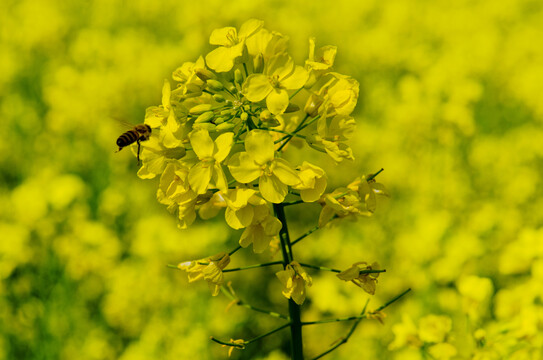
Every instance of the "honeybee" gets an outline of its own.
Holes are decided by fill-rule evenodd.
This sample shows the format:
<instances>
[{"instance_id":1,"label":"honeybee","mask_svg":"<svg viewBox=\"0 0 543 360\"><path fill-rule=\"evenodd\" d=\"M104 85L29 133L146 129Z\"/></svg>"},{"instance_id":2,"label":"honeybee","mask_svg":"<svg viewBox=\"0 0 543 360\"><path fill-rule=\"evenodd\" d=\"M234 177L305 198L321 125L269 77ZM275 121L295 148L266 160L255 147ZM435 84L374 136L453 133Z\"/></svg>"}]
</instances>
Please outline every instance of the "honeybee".
<instances>
[{"instance_id":1,"label":"honeybee","mask_svg":"<svg viewBox=\"0 0 543 360\"><path fill-rule=\"evenodd\" d=\"M141 147L139 142L149 140L152 131L150 126L146 124L140 124L135 126L130 130L120 135L117 139L116 143L119 148L117 152L121 151L123 148L132 144L136 141L138 145L137 156L138 165L140 162L139 156Z\"/></svg>"}]
</instances>

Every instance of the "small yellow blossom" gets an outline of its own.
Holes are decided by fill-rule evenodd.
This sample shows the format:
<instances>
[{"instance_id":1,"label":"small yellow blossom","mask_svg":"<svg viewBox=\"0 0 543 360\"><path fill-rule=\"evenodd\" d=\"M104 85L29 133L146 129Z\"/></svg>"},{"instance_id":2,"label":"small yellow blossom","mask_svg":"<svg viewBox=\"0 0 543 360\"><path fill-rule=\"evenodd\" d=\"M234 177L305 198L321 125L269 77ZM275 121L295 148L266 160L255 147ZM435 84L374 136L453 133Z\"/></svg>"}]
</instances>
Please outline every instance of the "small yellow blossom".
<instances>
[{"instance_id":1,"label":"small yellow blossom","mask_svg":"<svg viewBox=\"0 0 543 360\"><path fill-rule=\"evenodd\" d=\"M410 346L418 348L422 347L423 343L420 339L418 335L418 329L409 315L404 314L402 317L402 321L392 326L392 331L394 335L394 340L389 344L388 349L393 350L400 349L406 346Z\"/></svg>"},{"instance_id":2,"label":"small yellow blossom","mask_svg":"<svg viewBox=\"0 0 543 360\"><path fill-rule=\"evenodd\" d=\"M325 152L332 157L332 158L337 164L345 159L354 160L351 148L343 142L351 138L355 130L355 122L352 117L344 115L338 115L329 118L324 115L319 120L317 130L318 132L306 138L307 143L313 148Z\"/></svg>"},{"instance_id":3,"label":"small yellow blossom","mask_svg":"<svg viewBox=\"0 0 543 360\"><path fill-rule=\"evenodd\" d=\"M204 88L205 82L201 78L197 76L197 70L201 69L205 69L205 64L204 60L201 55L195 63L191 62L185 62L182 66L178 68L173 72L172 77L174 80L179 82L178 87L175 91L183 94L199 92Z\"/></svg>"},{"instance_id":4,"label":"small yellow blossom","mask_svg":"<svg viewBox=\"0 0 543 360\"><path fill-rule=\"evenodd\" d=\"M218 214L220 210L226 208L226 203L224 195L221 191L217 191L209 199L209 200L204 202L199 208L198 213L201 219L206 220L210 219L214 217Z\"/></svg>"},{"instance_id":5,"label":"small yellow blossom","mask_svg":"<svg viewBox=\"0 0 543 360\"><path fill-rule=\"evenodd\" d=\"M315 53L315 38L311 37L309 40L309 53L308 60L306 60L306 67L312 70L326 70L332 67L334 63L335 57L337 53L337 47L329 45L319 48Z\"/></svg>"},{"instance_id":6,"label":"small yellow blossom","mask_svg":"<svg viewBox=\"0 0 543 360\"><path fill-rule=\"evenodd\" d=\"M346 188L339 188L328 194L323 197L323 208L321 211L319 218L319 227L323 227L325 225L331 220L336 217L342 218L360 216L371 216L370 212L361 208L365 207L360 198L357 192L351 190Z\"/></svg>"},{"instance_id":7,"label":"small yellow blossom","mask_svg":"<svg viewBox=\"0 0 543 360\"><path fill-rule=\"evenodd\" d=\"M346 281L352 281L356 285L360 287L369 294L374 295L376 289L377 279L380 273L360 273L361 271L368 270L377 270L380 268L379 264L375 262L369 265L365 262L356 262L349 268L336 275L340 279Z\"/></svg>"},{"instance_id":8,"label":"small yellow blossom","mask_svg":"<svg viewBox=\"0 0 543 360\"><path fill-rule=\"evenodd\" d=\"M448 343L442 342L444 343L439 343L428 347L428 352L433 359L440 360L448 360L456 357L458 351L455 346Z\"/></svg>"},{"instance_id":9,"label":"small yellow blossom","mask_svg":"<svg viewBox=\"0 0 543 360\"><path fill-rule=\"evenodd\" d=\"M224 196L227 206L225 214L225 218L228 225L235 229L239 229L247 227L253 222L255 206L266 205L266 201L257 195L257 191L249 188L239 188L237 189L228 189Z\"/></svg>"},{"instance_id":10,"label":"small yellow blossom","mask_svg":"<svg viewBox=\"0 0 543 360\"><path fill-rule=\"evenodd\" d=\"M356 106L359 94L359 85L357 81L349 76L343 75L332 71L322 78L317 82L316 87L321 86L318 92L325 100L321 110L328 115L326 116L343 115L350 115Z\"/></svg>"},{"instance_id":11,"label":"small yellow blossom","mask_svg":"<svg viewBox=\"0 0 543 360\"><path fill-rule=\"evenodd\" d=\"M231 70L234 65L236 59L242 56L246 39L257 32L263 25L263 21L254 19L250 19L241 26L238 34L237 30L233 27L226 27L214 30L210 37L210 45L221 45L206 55L206 64L212 69L218 72L226 72Z\"/></svg>"},{"instance_id":12,"label":"small yellow blossom","mask_svg":"<svg viewBox=\"0 0 543 360\"><path fill-rule=\"evenodd\" d=\"M276 115L285 112L289 104L289 95L287 90L294 90L303 87L308 78L308 74L305 69L300 66L295 65L291 57L286 54L280 54L273 57L266 63L262 74L251 74L244 83L242 88L242 92L249 101L256 102L266 99L267 108L272 114Z\"/></svg>"},{"instance_id":13,"label":"small yellow blossom","mask_svg":"<svg viewBox=\"0 0 543 360\"><path fill-rule=\"evenodd\" d=\"M212 180L217 188L225 192L228 188L226 177L222 168L221 163L228 155L233 145L233 133L230 132L219 135L215 141L212 140L207 130L201 129L197 129L190 132L189 136L193 149L200 161L191 168L189 174L189 183L196 193L201 194L205 193L209 184Z\"/></svg>"},{"instance_id":14,"label":"small yellow blossom","mask_svg":"<svg viewBox=\"0 0 543 360\"><path fill-rule=\"evenodd\" d=\"M220 288L224 281L224 278L222 270L230 263L230 256L223 252L205 259L185 262L178 264L178 268L182 270L187 271L189 282L197 281L202 279L207 281L213 296L217 296L219 292Z\"/></svg>"},{"instance_id":15,"label":"small yellow blossom","mask_svg":"<svg viewBox=\"0 0 543 360\"><path fill-rule=\"evenodd\" d=\"M373 175L367 175L361 177L350 183L347 187L352 190L358 192L360 198L364 200L366 205L366 209L371 213L375 212L376 208L376 195L388 197L389 195L386 189L383 184L377 183L375 179L367 180Z\"/></svg>"},{"instance_id":16,"label":"small yellow blossom","mask_svg":"<svg viewBox=\"0 0 543 360\"><path fill-rule=\"evenodd\" d=\"M169 209L173 206L196 198L197 194L192 191L188 183L189 168L180 162L176 161L167 164L161 176L159 186L157 193L157 198L160 203L167 205Z\"/></svg>"},{"instance_id":17,"label":"small yellow blossom","mask_svg":"<svg viewBox=\"0 0 543 360\"><path fill-rule=\"evenodd\" d=\"M305 63L305 66L309 73L309 78L308 83L313 84L325 73L333 66L336 54L337 54L337 47L329 45L322 47L315 51L315 38L311 37L309 40L309 54L308 58Z\"/></svg>"},{"instance_id":18,"label":"small yellow blossom","mask_svg":"<svg viewBox=\"0 0 543 360\"><path fill-rule=\"evenodd\" d=\"M248 247L252 242L253 246L253 251L256 253L261 253L267 249L272 239L277 237L282 227L281 221L271 215L269 210L268 205L259 205L254 207L252 220L251 224L246 227L240 238L239 242L242 247Z\"/></svg>"},{"instance_id":19,"label":"small yellow blossom","mask_svg":"<svg viewBox=\"0 0 543 360\"><path fill-rule=\"evenodd\" d=\"M282 293L287 299L292 299L296 304L300 305L304 302L306 295L306 287L310 287L312 284L312 279L297 261L293 261L283 270L276 273L276 275L284 286Z\"/></svg>"},{"instance_id":20,"label":"small yellow blossom","mask_svg":"<svg viewBox=\"0 0 543 360\"><path fill-rule=\"evenodd\" d=\"M238 339L234 340L235 339L230 339L230 343L233 344L234 344L234 346L224 345L220 345L223 347L228 347L228 355L230 358L232 354L234 349L238 349L241 350L245 349L246 341L242 339Z\"/></svg>"},{"instance_id":21,"label":"small yellow blossom","mask_svg":"<svg viewBox=\"0 0 543 360\"><path fill-rule=\"evenodd\" d=\"M439 315L435 315L431 314L419 320L419 338L423 341L429 343L440 343L445 341L446 335L451 331L452 327L452 320L447 316Z\"/></svg>"},{"instance_id":22,"label":"small yellow blossom","mask_svg":"<svg viewBox=\"0 0 543 360\"><path fill-rule=\"evenodd\" d=\"M369 319L373 319L378 321L382 324L384 324L384 319L388 316L384 312L380 310L375 310L377 311L369 311L367 314L367 318Z\"/></svg>"},{"instance_id":23,"label":"small yellow blossom","mask_svg":"<svg viewBox=\"0 0 543 360\"><path fill-rule=\"evenodd\" d=\"M263 28L247 39L246 42L248 53L256 59L261 57L262 61L265 63L272 57L286 52L289 38L275 31L270 31L264 28ZM254 67L258 69L258 66Z\"/></svg>"},{"instance_id":24,"label":"small yellow blossom","mask_svg":"<svg viewBox=\"0 0 543 360\"><path fill-rule=\"evenodd\" d=\"M295 170L286 160L274 157L274 144L272 136L267 132L263 130L251 130L245 139L245 144L246 152L240 152L233 155L228 162L228 167L232 175L238 182L246 184L251 182L259 178L259 188L260 192L265 199L274 203L279 203L283 201L288 192L288 185L293 186L301 182Z\"/></svg>"},{"instance_id":25,"label":"small yellow blossom","mask_svg":"<svg viewBox=\"0 0 543 360\"><path fill-rule=\"evenodd\" d=\"M142 161L142 165L137 174L141 179L151 179L162 173L169 162L183 158L187 152L180 141L172 147L167 147L165 142L163 141L163 137L152 135L149 140L141 143L141 151L140 158Z\"/></svg>"},{"instance_id":26,"label":"small yellow blossom","mask_svg":"<svg viewBox=\"0 0 543 360\"><path fill-rule=\"evenodd\" d=\"M293 188L300 191L301 199L305 202L313 202L318 200L325 191L327 184L326 173L321 168L304 161L300 167L298 167L299 175L301 181L299 185L294 185Z\"/></svg>"}]
</instances>

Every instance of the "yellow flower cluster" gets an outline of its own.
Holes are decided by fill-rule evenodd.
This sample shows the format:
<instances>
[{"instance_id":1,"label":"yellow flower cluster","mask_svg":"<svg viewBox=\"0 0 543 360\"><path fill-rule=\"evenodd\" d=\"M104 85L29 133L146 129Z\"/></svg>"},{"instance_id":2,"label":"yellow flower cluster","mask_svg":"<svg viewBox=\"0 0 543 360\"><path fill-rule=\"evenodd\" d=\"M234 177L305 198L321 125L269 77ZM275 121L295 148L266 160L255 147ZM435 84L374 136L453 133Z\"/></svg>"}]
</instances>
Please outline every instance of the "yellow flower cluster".
<instances>
[{"instance_id":1,"label":"yellow flower cluster","mask_svg":"<svg viewBox=\"0 0 543 360\"><path fill-rule=\"evenodd\" d=\"M180 228L186 228L194 222L197 212L203 220L215 216L224 208L226 221L233 229L245 229L239 242L244 248L253 243L253 251L259 253L265 251L281 229L281 222L271 214L270 205L284 202L287 195L298 196L305 202L319 202L323 205L322 226L334 216L343 217L349 214L370 215L375 209L375 193L384 193L384 187L364 177L345 188L323 196L327 186L327 176L323 169L306 161L297 167L286 158L287 145L293 138L304 140L309 147L327 154L338 163L346 159L353 159L352 152L346 142L353 134L356 121L350 116L358 100L359 86L354 78L331 71L337 50L333 45L316 49L313 37L309 42L309 56L304 66L296 65L287 51L288 38L265 29L261 20L250 19L239 28L227 27L212 31L209 43L219 46L194 62L186 62L173 72L174 89L168 80L164 82L161 105L148 108L144 122L152 128L151 139L142 143L140 177L146 179L161 176L157 199L178 215Z\"/></svg>"},{"instance_id":2,"label":"yellow flower cluster","mask_svg":"<svg viewBox=\"0 0 543 360\"><path fill-rule=\"evenodd\" d=\"M455 346L448 342L448 336L452 329L452 321L448 316L431 314L420 319L418 328L407 314L402 319L402 323L397 324L392 327L395 337L394 341L389 345L389 349L396 349L408 346L420 349L434 359L450 359L456 356L458 352Z\"/></svg>"}]
</instances>

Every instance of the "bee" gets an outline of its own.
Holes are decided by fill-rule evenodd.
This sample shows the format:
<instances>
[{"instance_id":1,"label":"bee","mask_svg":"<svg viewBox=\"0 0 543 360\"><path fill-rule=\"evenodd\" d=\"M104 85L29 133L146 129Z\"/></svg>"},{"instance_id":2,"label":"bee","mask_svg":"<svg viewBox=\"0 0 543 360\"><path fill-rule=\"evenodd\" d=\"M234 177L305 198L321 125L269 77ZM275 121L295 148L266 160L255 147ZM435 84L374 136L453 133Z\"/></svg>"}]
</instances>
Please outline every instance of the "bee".
<instances>
[{"instance_id":1,"label":"bee","mask_svg":"<svg viewBox=\"0 0 543 360\"><path fill-rule=\"evenodd\" d=\"M141 147L139 142L149 140L152 131L150 126L146 124L140 124L135 126L130 130L120 135L117 139L116 143L119 148L117 152L121 151L123 148L132 144L136 141L138 145L137 156L138 165L140 162L139 156Z\"/></svg>"}]
</instances>

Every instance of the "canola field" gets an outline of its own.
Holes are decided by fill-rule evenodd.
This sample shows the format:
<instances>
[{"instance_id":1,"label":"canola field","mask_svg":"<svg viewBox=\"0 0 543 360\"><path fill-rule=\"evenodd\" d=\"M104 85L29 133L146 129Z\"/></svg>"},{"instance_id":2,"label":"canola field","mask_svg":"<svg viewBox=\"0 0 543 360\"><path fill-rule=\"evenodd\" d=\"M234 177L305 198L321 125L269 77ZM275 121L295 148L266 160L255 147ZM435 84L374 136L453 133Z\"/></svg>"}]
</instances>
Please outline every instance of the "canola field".
<instances>
[{"instance_id":1,"label":"canola field","mask_svg":"<svg viewBox=\"0 0 543 360\"><path fill-rule=\"evenodd\" d=\"M333 69L360 82L359 101L353 113L357 128L349 142L355 159L336 164L323 154L300 151L298 159L307 159L327 170L329 191L356 177L383 169L377 179L387 187L390 198L379 199L375 215L318 230L296 245L296 255L305 262L342 270L357 262L377 263L387 271L379 275L374 296L328 272L307 269L313 280L302 308L302 321L357 316L369 299L368 309L375 309L406 289L412 290L373 319L363 319L347 343L322 358L329 359L543 359L543 46L543 3L535 0L473 1L245 1L120 1L3 0L0 15L0 122L3 128L0 167L0 359L226 359L230 350L209 340L211 336L224 340L256 338L281 324L277 319L234 304L222 293L213 298L205 281L189 283L186 273L166 266L230 250L238 244L241 232L228 227L222 214L211 220L198 220L187 230L178 229L178 220L157 201L158 179L139 179L136 157L129 149L116 153L115 140L128 129L121 123L142 124L148 107L161 104L163 84L179 66L213 50L208 38L214 29L240 25L252 18L263 20L266 28L289 37L288 51L301 66L309 56L309 37L315 37L317 46L338 46ZM256 307L288 313L275 270L267 267L223 274L241 299ZM289 332L285 329L230 353L232 359L285 360L290 358ZM303 327L305 359L312 359L342 339L350 329L349 321ZM289 231L296 237L317 225L320 206L316 203L288 207ZM258 254L243 248L230 263L234 267L274 261L269 252Z\"/></svg>"}]
</instances>

